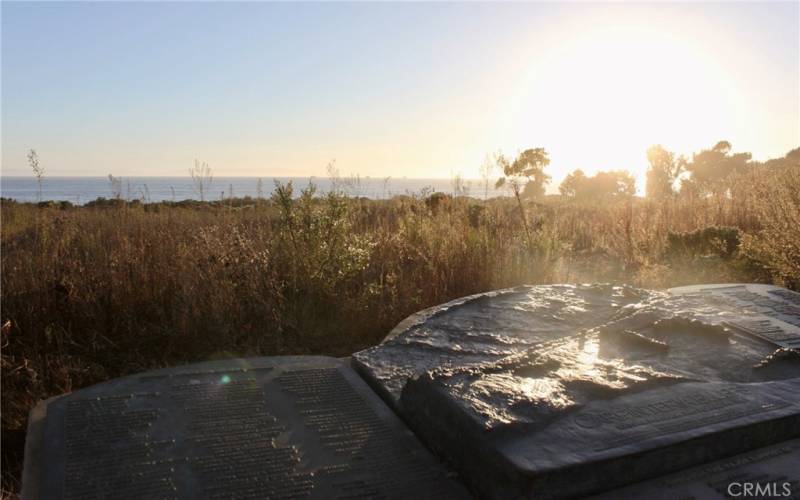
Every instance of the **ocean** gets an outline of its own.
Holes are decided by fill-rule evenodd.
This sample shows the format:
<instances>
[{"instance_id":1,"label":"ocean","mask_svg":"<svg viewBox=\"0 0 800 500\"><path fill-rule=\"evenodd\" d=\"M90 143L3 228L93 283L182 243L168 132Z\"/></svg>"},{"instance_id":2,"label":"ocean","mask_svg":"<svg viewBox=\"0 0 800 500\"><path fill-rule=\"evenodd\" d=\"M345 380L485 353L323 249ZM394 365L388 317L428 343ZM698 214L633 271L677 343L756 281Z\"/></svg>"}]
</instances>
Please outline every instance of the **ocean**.
<instances>
[{"instance_id":1,"label":"ocean","mask_svg":"<svg viewBox=\"0 0 800 500\"><path fill-rule=\"evenodd\" d=\"M494 182L490 181L487 190L483 180L463 180L460 189L452 179L382 178L365 177L354 179L339 179L336 183L337 189L351 196L378 199L387 199L397 195L415 195L439 192L451 194L458 193L480 198L508 195L507 190L494 190ZM330 190L335 183L329 178L290 177L260 177L262 189L259 194L259 177L220 177L214 179L205 196L208 201L231 197L269 197L274 189L276 181L284 183L292 182L295 195L299 196L300 190L312 182L317 186L317 193L324 194ZM201 198L194 188L190 176L180 177L121 177L120 191L123 198L130 200L138 199L146 202L175 201ZM74 204L84 204L99 197L114 198L113 186L107 177L45 177L42 182L41 201L68 201ZM0 181L0 196L20 201L35 202L39 200L39 189L35 178L30 176L1 176Z\"/></svg>"}]
</instances>

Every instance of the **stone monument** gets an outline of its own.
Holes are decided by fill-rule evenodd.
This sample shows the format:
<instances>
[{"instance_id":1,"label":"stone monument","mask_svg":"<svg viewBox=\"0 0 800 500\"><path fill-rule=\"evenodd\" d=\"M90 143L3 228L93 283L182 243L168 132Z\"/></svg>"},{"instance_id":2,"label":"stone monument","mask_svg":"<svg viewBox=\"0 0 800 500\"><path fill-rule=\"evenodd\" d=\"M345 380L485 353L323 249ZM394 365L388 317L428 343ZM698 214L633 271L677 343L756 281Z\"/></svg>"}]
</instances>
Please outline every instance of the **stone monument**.
<instances>
[{"instance_id":1,"label":"stone monument","mask_svg":"<svg viewBox=\"0 0 800 500\"><path fill-rule=\"evenodd\" d=\"M598 494L598 498L722 498L767 492L783 497L800 494L800 294L770 285L694 285L660 292L612 285L553 285L517 287L463 298L418 313L401 322L380 345L354 354L348 361L314 356L217 361L161 370L114 380L40 403L30 416L22 494L27 499L98 498L470 498L572 498Z\"/></svg>"},{"instance_id":2,"label":"stone monument","mask_svg":"<svg viewBox=\"0 0 800 500\"><path fill-rule=\"evenodd\" d=\"M354 355L354 365L371 384L388 399L429 446L452 461L473 490L488 498L558 498L582 496L669 473L800 436L800 328L800 295L774 287L754 285L727 285L680 288L665 292L602 286L565 286L525 287L471 297L423 312L400 324L383 344Z\"/></svg>"}]
</instances>

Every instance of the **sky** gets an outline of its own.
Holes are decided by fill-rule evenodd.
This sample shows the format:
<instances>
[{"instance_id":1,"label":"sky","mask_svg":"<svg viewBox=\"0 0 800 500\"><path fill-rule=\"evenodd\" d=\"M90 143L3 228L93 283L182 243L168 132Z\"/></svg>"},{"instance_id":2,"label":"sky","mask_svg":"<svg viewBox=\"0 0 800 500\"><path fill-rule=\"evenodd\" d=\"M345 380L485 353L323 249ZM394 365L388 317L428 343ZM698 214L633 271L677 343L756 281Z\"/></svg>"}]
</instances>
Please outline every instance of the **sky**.
<instances>
[{"instance_id":1,"label":"sky","mask_svg":"<svg viewBox=\"0 0 800 500\"><path fill-rule=\"evenodd\" d=\"M628 169L643 181L647 146L657 143L687 156L722 139L760 159L782 156L800 143L800 3L244 3L216 2L52 3L2 2L2 175L30 175L25 152L34 147L48 176L106 175L127 176L186 175L195 158L208 162L217 176L324 176L331 159L343 175L440 178L456 175L476 179L486 158L499 150L511 157L524 149L543 146L550 154L551 191L570 170Z\"/></svg>"}]
</instances>

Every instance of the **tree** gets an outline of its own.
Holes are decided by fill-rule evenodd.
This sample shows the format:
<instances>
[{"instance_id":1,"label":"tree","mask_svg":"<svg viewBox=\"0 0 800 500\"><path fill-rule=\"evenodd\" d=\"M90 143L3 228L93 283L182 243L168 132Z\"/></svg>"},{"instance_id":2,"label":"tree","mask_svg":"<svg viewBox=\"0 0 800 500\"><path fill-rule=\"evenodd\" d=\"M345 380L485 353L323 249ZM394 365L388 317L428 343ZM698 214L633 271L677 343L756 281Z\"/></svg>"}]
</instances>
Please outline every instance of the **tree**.
<instances>
[{"instance_id":1,"label":"tree","mask_svg":"<svg viewBox=\"0 0 800 500\"><path fill-rule=\"evenodd\" d=\"M576 169L575 171L567 175L560 185L559 190L562 196L571 197L576 197L582 190L587 178L583 171L580 169Z\"/></svg>"},{"instance_id":2,"label":"tree","mask_svg":"<svg viewBox=\"0 0 800 500\"><path fill-rule=\"evenodd\" d=\"M587 177L582 170L578 169L566 177L559 187L562 196L570 197L578 199L599 199L631 196L635 194L635 178L628 172L623 170L600 172L591 177Z\"/></svg>"},{"instance_id":3,"label":"tree","mask_svg":"<svg viewBox=\"0 0 800 500\"><path fill-rule=\"evenodd\" d=\"M38 191L38 201L41 202L42 200L42 185L44 174L44 168L40 165L39 160L38 153L34 149L30 149L27 155L28 162L35 176L37 181Z\"/></svg>"},{"instance_id":4,"label":"tree","mask_svg":"<svg viewBox=\"0 0 800 500\"><path fill-rule=\"evenodd\" d=\"M495 159L497 165L504 174L495 184L498 189L505 185L509 186L517 200L529 247L533 249L532 240L523 204L521 200L522 196L529 198L540 196L544 194L544 186L549 182L550 176L544 173L544 169L550 162L545 148L534 148L523 151L512 164L501 153L497 154Z\"/></svg>"},{"instance_id":5,"label":"tree","mask_svg":"<svg viewBox=\"0 0 800 500\"><path fill-rule=\"evenodd\" d=\"M505 175L496 182L496 188L508 185L512 190L517 199L522 195L527 198L542 196L544 192L544 186L550 181L550 176L544 173L544 169L550 162L545 148L533 148L523 151L512 164L500 153L497 157L496 162Z\"/></svg>"},{"instance_id":6,"label":"tree","mask_svg":"<svg viewBox=\"0 0 800 500\"><path fill-rule=\"evenodd\" d=\"M673 187L677 179L686 165L686 160L682 157L676 158L674 153L667 150L660 145L654 145L647 149L647 156L649 167L646 176L646 193L647 197L659 199L675 195Z\"/></svg>"},{"instance_id":7,"label":"tree","mask_svg":"<svg viewBox=\"0 0 800 500\"><path fill-rule=\"evenodd\" d=\"M199 162L196 158L194 162L194 167L190 168L189 171L195 190L200 195L200 201L205 201L205 194L210 188L213 181L213 174L212 170L206 162Z\"/></svg>"},{"instance_id":8,"label":"tree","mask_svg":"<svg viewBox=\"0 0 800 500\"><path fill-rule=\"evenodd\" d=\"M731 182L735 176L746 171L752 157L751 153L739 153L731 154L731 144L726 141L720 141L713 148L693 154L692 161L686 164L686 169L690 174L690 178L685 184L698 193L721 195L727 193L731 186Z\"/></svg>"},{"instance_id":9,"label":"tree","mask_svg":"<svg viewBox=\"0 0 800 500\"><path fill-rule=\"evenodd\" d=\"M600 172L594 176L594 192L590 192L590 194L603 197L627 197L632 196L636 193L635 183L635 179L627 170L615 170L617 171Z\"/></svg>"},{"instance_id":10,"label":"tree","mask_svg":"<svg viewBox=\"0 0 800 500\"><path fill-rule=\"evenodd\" d=\"M796 164L800 164L800 147L793 149L786 154L784 158L786 162L791 162L796 165Z\"/></svg>"},{"instance_id":11,"label":"tree","mask_svg":"<svg viewBox=\"0 0 800 500\"><path fill-rule=\"evenodd\" d=\"M762 163L763 166L769 168L776 168L791 167L796 168L800 167L800 147L793 149L786 153L785 157L770 159Z\"/></svg>"}]
</instances>

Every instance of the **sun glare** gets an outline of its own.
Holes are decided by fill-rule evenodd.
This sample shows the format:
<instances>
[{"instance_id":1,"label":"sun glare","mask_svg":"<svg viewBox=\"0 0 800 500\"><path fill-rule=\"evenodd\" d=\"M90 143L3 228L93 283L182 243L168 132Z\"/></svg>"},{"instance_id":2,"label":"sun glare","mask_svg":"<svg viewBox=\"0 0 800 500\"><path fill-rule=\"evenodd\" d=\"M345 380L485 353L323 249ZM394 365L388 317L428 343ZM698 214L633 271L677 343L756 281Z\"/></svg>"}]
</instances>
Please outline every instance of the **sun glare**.
<instances>
[{"instance_id":1,"label":"sun glare","mask_svg":"<svg viewBox=\"0 0 800 500\"><path fill-rule=\"evenodd\" d=\"M514 99L510 127L530 141L532 137L546 145L552 159L553 190L564 175L579 167L589 174L599 170L624 169L635 174L640 192L643 187L646 165L645 150L654 143L662 143L679 152L693 150L699 139L726 133L736 121L734 102L742 102L718 62L708 56L703 47L680 38L676 34L654 31L646 27L614 25L596 28L561 41L531 66Z\"/></svg>"}]
</instances>

